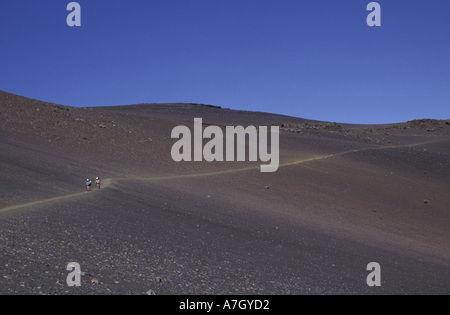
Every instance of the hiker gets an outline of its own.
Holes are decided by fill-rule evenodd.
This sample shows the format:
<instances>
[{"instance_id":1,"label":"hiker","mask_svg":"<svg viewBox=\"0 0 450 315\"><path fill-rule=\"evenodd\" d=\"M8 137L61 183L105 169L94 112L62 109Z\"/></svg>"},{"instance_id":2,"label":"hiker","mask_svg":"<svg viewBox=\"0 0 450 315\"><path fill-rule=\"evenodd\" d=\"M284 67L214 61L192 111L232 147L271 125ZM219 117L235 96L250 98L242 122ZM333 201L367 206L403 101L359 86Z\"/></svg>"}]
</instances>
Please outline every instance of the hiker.
<instances>
[{"instance_id":1,"label":"hiker","mask_svg":"<svg viewBox=\"0 0 450 315\"><path fill-rule=\"evenodd\" d=\"M92 184L90 180L88 179L87 178L86 183L87 191L91 191L91 184Z\"/></svg>"},{"instance_id":2,"label":"hiker","mask_svg":"<svg viewBox=\"0 0 450 315\"><path fill-rule=\"evenodd\" d=\"M97 177L95 182L97 186L98 189L100 189L100 184L101 182L99 177Z\"/></svg>"}]
</instances>

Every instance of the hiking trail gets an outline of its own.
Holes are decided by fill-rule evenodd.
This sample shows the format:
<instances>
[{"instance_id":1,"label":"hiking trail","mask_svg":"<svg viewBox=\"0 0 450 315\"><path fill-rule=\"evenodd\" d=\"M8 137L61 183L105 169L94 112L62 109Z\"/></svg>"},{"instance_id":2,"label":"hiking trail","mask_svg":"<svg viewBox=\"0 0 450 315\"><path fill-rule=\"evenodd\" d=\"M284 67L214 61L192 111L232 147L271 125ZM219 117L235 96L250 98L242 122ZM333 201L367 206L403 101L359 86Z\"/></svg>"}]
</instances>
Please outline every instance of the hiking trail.
<instances>
[{"instance_id":1,"label":"hiking trail","mask_svg":"<svg viewBox=\"0 0 450 315\"><path fill-rule=\"evenodd\" d=\"M215 176L235 173L249 171L259 169L260 165L246 168L232 169L221 171L217 171L206 173L189 174L148 177L133 177L111 178L102 179L102 190L106 189L119 182L120 181L129 180L152 181L172 180L177 179L193 178ZM389 150L394 149L415 147L428 144L446 141L449 139L439 140L424 142L410 144L387 146L381 146L349 150L337 153L322 155L285 163L278 166L281 167L289 167L315 161L327 159L339 156L343 156L348 154L372 150L382 150L380 149ZM77 199L89 196L98 191L95 189L90 192L85 191L77 193L46 199L5 207L0 209L0 213L3 213L24 208L29 208L43 205L63 200Z\"/></svg>"}]
</instances>

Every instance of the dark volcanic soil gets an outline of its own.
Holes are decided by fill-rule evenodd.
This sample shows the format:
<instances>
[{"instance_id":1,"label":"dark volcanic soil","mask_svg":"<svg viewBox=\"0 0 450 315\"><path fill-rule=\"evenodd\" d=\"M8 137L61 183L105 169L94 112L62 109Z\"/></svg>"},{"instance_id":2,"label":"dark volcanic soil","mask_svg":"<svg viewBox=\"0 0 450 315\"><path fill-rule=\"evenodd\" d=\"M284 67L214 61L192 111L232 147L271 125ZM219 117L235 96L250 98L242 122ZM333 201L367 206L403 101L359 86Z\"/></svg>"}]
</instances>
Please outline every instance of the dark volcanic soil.
<instances>
[{"instance_id":1,"label":"dark volcanic soil","mask_svg":"<svg viewBox=\"0 0 450 315\"><path fill-rule=\"evenodd\" d=\"M212 106L193 104L148 104L129 106L94 108L75 108L41 102L0 91L0 294L146 294L150 290L159 294L450 294L450 121L418 120L401 124L366 126L311 121L271 114L233 111ZM171 131L175 126L185 125L191 128L195 117L203 118L204 125L280 125L280 169L275 173L259 173L259 163L240 163L174 162L171 157ZM367 266L372 261L381 265L382 287L371 288L366 284ZM66 282L69 262L79 262L82 272L81 287L69 287ZM85 193L84 181L98 176L103 179L103 189Z\"/></svg>"}]
</instances>

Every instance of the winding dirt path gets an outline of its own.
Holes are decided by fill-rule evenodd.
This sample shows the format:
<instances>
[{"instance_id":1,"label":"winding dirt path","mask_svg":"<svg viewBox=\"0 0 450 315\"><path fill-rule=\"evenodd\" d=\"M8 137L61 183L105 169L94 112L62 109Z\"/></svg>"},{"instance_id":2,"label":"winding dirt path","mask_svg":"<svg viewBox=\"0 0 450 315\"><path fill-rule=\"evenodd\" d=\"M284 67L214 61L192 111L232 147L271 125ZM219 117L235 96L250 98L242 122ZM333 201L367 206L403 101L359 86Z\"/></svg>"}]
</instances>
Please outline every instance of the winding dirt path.
<instances>
[{"instance_id":1,"label":"winding dirt path","mask_svg":"<svg viewBox=\"0 0 450 315\"><path fill-rule=\"evenodd\" d=\"M152 181L171 180L176 179L193 178L214 176L223 175L260 169L260 165L252 167L211 172L207 173L186 174L180 175L172 175L149 177L141 177L106 178L102 182L102 188L107 188L120 181L129 180ZM352 153L361 152L371 150L377 150L384 149L386 150L402 148L415 147L440 142L450 141L449 139L439 140L410 144L378 147L374 147L350 150L332 154L322 155L300 160L290 162L282 164L278 167L286 167L293 166L309 162L327 159ZM7 207L0 209L0 213L3 213L24 208L40 206L57 201L68 199L78 199L89 195L98 191L94 188L92 192L82 192L46 199L39 200Z\"/></svg>"}]
</instances>

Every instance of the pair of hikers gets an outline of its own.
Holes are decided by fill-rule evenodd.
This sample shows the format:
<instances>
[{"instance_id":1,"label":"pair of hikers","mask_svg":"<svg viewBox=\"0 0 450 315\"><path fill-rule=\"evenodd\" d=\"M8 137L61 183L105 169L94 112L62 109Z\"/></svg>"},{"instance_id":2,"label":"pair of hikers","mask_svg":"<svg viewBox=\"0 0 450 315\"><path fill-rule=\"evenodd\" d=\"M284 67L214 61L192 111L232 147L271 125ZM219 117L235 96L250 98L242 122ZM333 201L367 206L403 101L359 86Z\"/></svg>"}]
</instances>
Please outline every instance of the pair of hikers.
<instances>
[{"instance_id":1,"label":"pair of hikers","mask_svg":"<svg viewBox=\"0 0 450 315\"><path fill-rule=\"evenodd\" d=\"M86 182L87 191L91 191L91 187L92 183L90 179L87 179ZM100 189L100 186L101 182L99 177L96 177L96 178L95 182L98 189Z\"/></svg>"}]
</instances>

